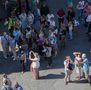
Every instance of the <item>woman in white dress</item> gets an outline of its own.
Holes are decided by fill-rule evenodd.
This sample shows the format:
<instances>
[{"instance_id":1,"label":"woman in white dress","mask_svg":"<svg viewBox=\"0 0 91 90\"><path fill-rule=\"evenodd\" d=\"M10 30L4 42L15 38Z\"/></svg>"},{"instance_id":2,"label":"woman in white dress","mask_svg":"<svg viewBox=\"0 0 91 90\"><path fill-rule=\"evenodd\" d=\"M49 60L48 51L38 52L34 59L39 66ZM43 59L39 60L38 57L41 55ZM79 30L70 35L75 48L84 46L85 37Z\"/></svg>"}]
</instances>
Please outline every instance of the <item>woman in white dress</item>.
<instances>
[{"instance_id":1,"label":"woman in white dress","mask_svg":"<svg viewBox=\"0 0 91 90\"><path fill-rule=\"evenodd\" d=\"M82 60L81 53L79 52L74 52L73 54L75 57L75 63L74 61L75 65L75 70L77 75L76 79L77 78L79 81L81 77L81 64Z\"/></svg>"},{"instance_id":2,"label":"woman in white dress","mask_svg":"<svg viewBox=\"0 0 91 90\"><path fill-rule=\"evenodd\" d=\"M40 59L40 58L37 52L31 51L30 51L29 55L29 59L32 61L31 66L30 64L32 74L35 79L38 79L39 77L39 73L40 61L39 63Z\"/></svg>"}]
</instances>

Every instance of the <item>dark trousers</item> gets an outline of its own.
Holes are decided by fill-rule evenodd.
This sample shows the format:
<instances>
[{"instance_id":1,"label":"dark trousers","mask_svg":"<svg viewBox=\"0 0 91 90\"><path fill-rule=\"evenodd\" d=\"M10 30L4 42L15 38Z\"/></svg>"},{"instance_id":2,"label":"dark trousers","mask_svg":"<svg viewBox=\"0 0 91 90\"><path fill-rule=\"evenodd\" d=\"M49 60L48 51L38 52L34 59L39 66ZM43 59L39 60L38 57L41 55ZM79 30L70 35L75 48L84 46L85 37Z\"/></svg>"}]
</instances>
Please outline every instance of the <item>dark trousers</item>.
<instances>
[{"instance_id":1,"label":"dark trousers","mask_svg":"<svg viewBox=\"0 0 91 90\"><path fill-rule=\"evenodd\" d=\"M64 18L58 18L59 28L61 27L61 23L64 23Z\"/></svg>"},{"instance_id":2,"label":"dark trousers","mask_svg":"<svg viewBox=\"0 0 91 90\"><path fill-rule=\"evenodd\" d=\"M22 71L24 72L25 70L25 65L24 60L21 60Z\"/></svg>"}]
</instances>

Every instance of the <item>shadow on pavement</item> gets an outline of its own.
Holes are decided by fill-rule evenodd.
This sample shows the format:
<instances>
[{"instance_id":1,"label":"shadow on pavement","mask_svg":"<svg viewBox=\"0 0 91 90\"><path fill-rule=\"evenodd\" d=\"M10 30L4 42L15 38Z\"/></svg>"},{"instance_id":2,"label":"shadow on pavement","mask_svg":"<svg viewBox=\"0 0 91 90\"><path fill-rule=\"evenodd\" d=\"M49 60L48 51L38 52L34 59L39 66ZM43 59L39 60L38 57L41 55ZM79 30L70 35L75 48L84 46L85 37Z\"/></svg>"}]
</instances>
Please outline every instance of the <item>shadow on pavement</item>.
<instances>
[{"instance_id":1,"label":"shadow on pavement","mask_svg":"<svg viewBox=\"0 0 91 90\"><path fill-rule=\"evenodd\" d=\"M60 73L62 74L49 74L45 76L40 77L40 79L49 79L47 80L52 79L63 79L64 77L64 73Z\"/></svg>"},{"instance_id":2,"label":"shadow on pavement","mask_svg":"<svg viewBox=\"0 0 91 90\"><path fill-rule=\"evenodd\" d=\"M80 84L84 83L82 84L87 83L91 86L91 75L88 77L90 78L90 82L87 82L89 81L84 79L80 80L75 80L69 83L75 83Z\"/></svg>"},{"instance_id":3,"label":"shadow on pavement","mask_svg":"<svg viewBox=\"0 0 91 90\"><path fill-rule=\"evenodd\" d=\"M5 61L1 60L4 61L0 63L0 68L1 66L0 70L0 74L4 74L4 73L8 74L15 73L21 73L22 71L22 67L20 61L16 60L18 61L8 60L10 59L6 60L7 61L3 60ZM25 65L25 72L29 72L30 70L29 66L30 62L29 63Z\"/></svg>"}]
</instances>

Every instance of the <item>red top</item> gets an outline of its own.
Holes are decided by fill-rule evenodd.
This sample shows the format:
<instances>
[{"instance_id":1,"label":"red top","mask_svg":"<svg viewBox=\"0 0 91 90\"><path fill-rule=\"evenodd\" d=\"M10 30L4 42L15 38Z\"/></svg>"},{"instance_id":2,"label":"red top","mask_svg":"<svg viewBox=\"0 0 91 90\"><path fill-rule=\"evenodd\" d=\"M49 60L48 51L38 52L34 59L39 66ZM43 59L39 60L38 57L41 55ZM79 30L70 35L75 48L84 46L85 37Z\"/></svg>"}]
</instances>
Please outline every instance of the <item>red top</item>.
<instances>
[{"instance_id":1,"label":"red top","mask_svg":"<svg viewBox=\"0 0 91 90\"><path fill-rule=\"evenodd\" d=\"M63 9L59 9L57 13L58 17L64 17L65 13Z\"/></svg>"}]
</instances>

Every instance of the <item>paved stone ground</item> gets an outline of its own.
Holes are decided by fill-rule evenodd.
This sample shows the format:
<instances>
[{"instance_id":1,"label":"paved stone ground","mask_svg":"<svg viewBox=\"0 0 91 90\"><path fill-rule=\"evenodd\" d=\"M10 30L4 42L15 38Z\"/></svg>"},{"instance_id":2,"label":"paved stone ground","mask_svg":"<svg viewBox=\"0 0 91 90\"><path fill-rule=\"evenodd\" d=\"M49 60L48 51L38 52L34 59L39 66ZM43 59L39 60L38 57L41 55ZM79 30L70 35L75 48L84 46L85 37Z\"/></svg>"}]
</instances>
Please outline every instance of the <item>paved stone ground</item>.
<instances>
[{"instance_id":1,"label":"paved stone ground","mask_svg":"<svg viewBox=\"0 0 91 90\"><path fill-rule=\"evenodd\" d=\"M8 60L4 60L1 52L0 55L0 63L1 61L0 66L0 88L2 84L2 75L5 73L7 73L9 77L10 77L12 81L16 80L23 86L24 90L91 90L91 86L88 86L88 83L85 83L85 82L81 80L82 81L76 81L75 78L75 72L73 72L72 76L72 80L73 82L68 84L66 87L64 84L64 75L63 62L65 58L66 55L71 55L72 57L73 59L73 57L72 53L76 50L83 52L85 52L87 54L87 58L88 56L90 63L91 61L91 54L89 52L90 47L91 49L91 44L89 41L88 43L88 38L87 38L85 33L87 32L86 27L85 29L81 23L80 29L80 33L78 35L74 34L74 39L72 41L68 41L67 39L67 44L65 49L64 49L60 52L59 53L58 57L56 58L54 58L53 68L52 69L48 69L46 68L47 64L46 60L41 59L40 75L40 79L39 80L35 80L31 77L31 73L29 72L29 68L27 65L27 71L23 74L22 75L19 61L12 61L10 57ZM54 14L56 13L54 12L56 12L58 8L63 7L64 7L66 11L66 5L67 5L65 1L66 0L47 0L47 2L51 9ZM90 68L90 76L91 74L91 66ZM75 0L75 4L77 1L79 0Z\"/></svg>"}]
</instances>

